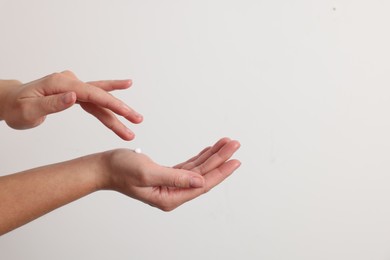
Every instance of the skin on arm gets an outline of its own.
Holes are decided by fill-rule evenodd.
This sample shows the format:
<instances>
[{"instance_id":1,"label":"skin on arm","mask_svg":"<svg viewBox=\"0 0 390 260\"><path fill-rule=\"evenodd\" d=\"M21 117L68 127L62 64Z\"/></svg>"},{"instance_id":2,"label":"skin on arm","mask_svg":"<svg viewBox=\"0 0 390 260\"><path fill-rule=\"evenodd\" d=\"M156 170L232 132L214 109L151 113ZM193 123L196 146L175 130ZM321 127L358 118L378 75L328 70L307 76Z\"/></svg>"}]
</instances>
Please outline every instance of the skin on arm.
<instances>
[{"instance_id":1,"label":"skin on arm","mask_svg":"<svg viewBox=\"0 0 390 260\"><path fill-rule=\"evenodd\" d=\"M238 160L230 159L239 148L240 144L228 138L223 138L214 145L205 149L196 156L185 162L172 167L166 167L157 164L144 154L139 154L127 149L118 149L86 156L69 161L46 166L6 176L0 177L0 236L33 220L55 209L96 191L109 189L119 192L165 211L171 211L182 204L207 192L234 172L241 165Z\"/></svg>"},{"instance_id":2,"label":"skin on arm","mask_svg":"<svg viewBox=\"0 0 390 260\"><path fill-rule=\"evenodd\" d=\"M99 171L98 164L101 154L96 154L69 161L42 167L15 174L0 177L0 235L12 230L41 216L55 209L80 198L97 190L95 173Z\"/></svg>"},{"instance_id":3,"label":"skin on arm","mask_svg":"<svg viewBox=\"0 0 390 260\"><path fill-rule=\"evenodd\" d=\"M0 80L0 120L4 120L11 127L17 129L25 129L35 127L41 124L45 119L47 115L65 110L77 103L87 112L94 116L124 140L132 140L135 134L125 126L116 116L117 115L124 117L130 122L138 124L143 120L142 116L123 102L110 94L110 91L125 89L129 88L132 84L132 80L112 80L85 82L80 81L71 71L65 71L60 73L55 73L34 81L24 84L18 81L12 80Z\"/></svg>"}]
</instances>

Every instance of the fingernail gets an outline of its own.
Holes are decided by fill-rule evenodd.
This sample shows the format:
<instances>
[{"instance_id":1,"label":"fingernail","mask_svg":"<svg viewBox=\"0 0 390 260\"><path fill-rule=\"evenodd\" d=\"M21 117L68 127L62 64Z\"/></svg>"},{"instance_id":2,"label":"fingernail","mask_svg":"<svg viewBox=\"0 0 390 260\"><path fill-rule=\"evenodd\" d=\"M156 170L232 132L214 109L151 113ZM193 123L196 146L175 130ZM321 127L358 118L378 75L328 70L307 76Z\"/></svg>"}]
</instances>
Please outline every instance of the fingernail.
<instances>
[{"instance_id":1,"label":"fingernail","mask_svg":"<svg viewBox=\"0 0 390 260\"><path fill-rule=\"evenodd\" d=\"M129 138L133 139L134 138L134 134L130 129L126 128L125 129L125 130Z\"/></svg>"},{"instance_id":2,"label":"fingernail","mask_svg":"<svg viewBox=\"0 0 390 260\"><path fill-rule=\"evenodd\" d=\"M237 169L241 166L241 162L239 160L236 165L236 169Z\"/></svg>"},{"instance_id":3,"label":"fingernail","mask_svg":"<svg viewBox=\"0 0 390 260\"><path fill-rule=\"evenodd\" d=\"M70 92L62 96L62 102L65 104L69 104L74 102L74 99L73 94L74 93Z\"/></svg>"},{"instance_id":4,"label":"fingernail","mask_svg":"<svg viewBox=\"0 0 390 260\"><path fill-rule=\"evenodd\" d=\"M137 122L142 122L143 118L143 116L137 112L133 110L133 114L136 118Z\"/></svg>"},{"instance_id":5,"label":"fingernail","mask_svg":"<svg viewBox=\"0 0 390 260\"><path fill-rule=\"evenodd\" d=\"M194 188L199 188L203 187L203 179L200 177L192 177L190 180L190 186Z\"/></svg>"},{"instance_id":6,"label":"fingernail","mask_svg":"<svg viewBox=\"0 0 390 260\"><path fill-rule=\"evenodd\" d=\"M143 117L142 115L137 112L135 112L136 117L140 119L144 118Z\"/></svg>"}]
</instances>

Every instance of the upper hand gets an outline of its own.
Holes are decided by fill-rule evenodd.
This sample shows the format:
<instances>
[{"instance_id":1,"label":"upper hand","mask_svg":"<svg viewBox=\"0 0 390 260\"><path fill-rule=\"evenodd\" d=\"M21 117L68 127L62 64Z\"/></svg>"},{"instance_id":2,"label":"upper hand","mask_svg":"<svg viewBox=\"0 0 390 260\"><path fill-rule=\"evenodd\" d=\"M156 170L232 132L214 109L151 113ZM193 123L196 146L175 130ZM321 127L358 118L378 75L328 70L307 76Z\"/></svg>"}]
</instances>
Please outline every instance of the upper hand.
<instances>
[{"instance_id":1,"label":"upper hand","mask_svg":"<svg viewBox=\"0 0 390 260\"><path fill-rule=\"evenodd\" d=\"M77 102L84 110L93 115L124 140L132 140L134 137L134 133L118 120L115 114L122 116L133 123L139 123L143 120L142 116L123 102L109 94L108 92L113 90L130 88L132 82L127 80L96 81L87 83L80 81L71 71L66 71L59 73L55 73L26 84L19 84L8 89L3 105L3 113L2 117L10 127L17 129L22 129L31 128L40 125L45 119L47 115L65 110L73 105Z\"/></svg>"},{"instance_id":2,"label":"upper hand","mask_svg":"<svg viewBox=\"0 0 390 260\"><path fill-rule=\"evenodd\" d=\"M234 159L230 159L234 152L238 150L240 145L238 141L233 141L228 138L223 138L217 142L214 146L206 148L197 155L187 161L172 167L165 167L157 164L144 154L138 154L130 150L124 149L115 150L107 152L107 162L108 167L105 169L104 188L118 191L124 194L166 211L172 210L184 203L208 191L221 182L237 169L240 165L239 161Z\"/></svg>"}]
</instances>

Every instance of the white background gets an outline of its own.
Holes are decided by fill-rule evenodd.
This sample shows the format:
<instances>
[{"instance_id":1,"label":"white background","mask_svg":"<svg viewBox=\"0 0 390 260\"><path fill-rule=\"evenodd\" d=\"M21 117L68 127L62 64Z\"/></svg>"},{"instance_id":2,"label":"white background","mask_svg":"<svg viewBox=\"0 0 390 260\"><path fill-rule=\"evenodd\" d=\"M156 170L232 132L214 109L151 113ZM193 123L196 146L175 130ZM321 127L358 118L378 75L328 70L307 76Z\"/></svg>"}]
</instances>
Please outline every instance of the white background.
<instances>
[{"instance_id":1,"label":"white background","mask_svg":"<svg viewBox=\"0 0 390 260\"><path fill-rule=\"evenodd\" d=\"M43 126L26 131L15 131L0 123L0 173L7 174L96 152L121 147L140 147L158 163L170 165L183 161L224 135L240 140L242 147L235 157L242 161L242 167L230 178L209 193L168 214L114 192L98 192L57 210L0 238L0 259L279 259L363 259L390 259L390 137L390 107L389 48L390 2L383 0L361 0L183 1L120 0L106 1L0 0L0 79L13 78L27 82L54 72L71 69L83 80L133 78L134 88L114 94L145 115L144 124L130 127L138 134L136 140L129 143L121 140L78 107L49 117Z\"/></svg>"}]
</instances>

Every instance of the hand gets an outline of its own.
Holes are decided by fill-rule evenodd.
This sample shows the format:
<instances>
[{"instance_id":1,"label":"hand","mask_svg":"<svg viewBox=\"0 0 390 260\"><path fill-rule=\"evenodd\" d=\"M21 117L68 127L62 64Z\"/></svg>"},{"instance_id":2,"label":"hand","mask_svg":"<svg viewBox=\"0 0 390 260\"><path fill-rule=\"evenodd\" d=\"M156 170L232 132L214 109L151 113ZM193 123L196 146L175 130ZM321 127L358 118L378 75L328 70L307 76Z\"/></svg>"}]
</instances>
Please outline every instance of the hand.
<instances>
[{"instance_id":1,"label":"hand","mask_svg":"<svg viewBox=\"0 0 390 260\"><path fill-rule=\"evenodd\" d=\"M115 190L133 198L137 199L165 211L171 211L182 204L207 192L221 182L236 170L240 166L240 162L234 159L230 160L231 156L238 150L240 145L238 141L233 141L228 138L223 138L217 142L214 146L206 148L196 156L185 162L172 167L167 167L161 166L153 162L150 158L143 154L138 154L130 150L122 149L110 151L106 153L107 163L108 166L105 171L104 182L104 188Z\"/></svg>"},{"instance_id":2,"label":"hand","mask_svg":"<svg viewBox=\"0 0 390 260\"><path fill-rule=\"evenodd\" d=\"M81 81L70 71L65 71L60 73L55 73L27 84L23 84L17 81L10 81L13 86L5 88L7 92L2 95L2 113L0 113L0 119L4 119L9 126L16 129L23 129L35 127L41 124L45 119L47 115L65 110L73 105L77 102L86 111L94 116L124 140L132 140L134 137L134 133L118 120L115 114L122 116L133 123L139 123L143 120L142 116L118 99L107 93L110 91L129 88L132 82L128 80L95 81L85 83Z\"/></svg>"}]
</instances>

